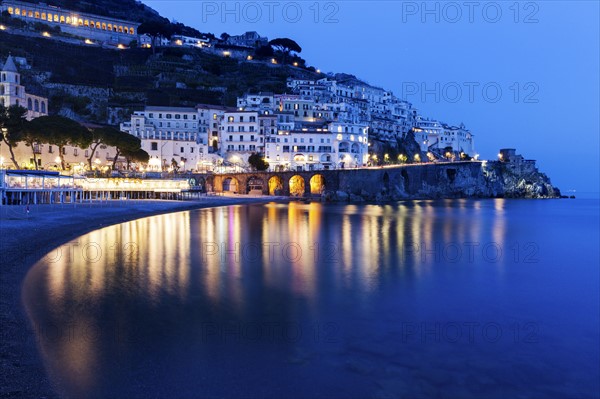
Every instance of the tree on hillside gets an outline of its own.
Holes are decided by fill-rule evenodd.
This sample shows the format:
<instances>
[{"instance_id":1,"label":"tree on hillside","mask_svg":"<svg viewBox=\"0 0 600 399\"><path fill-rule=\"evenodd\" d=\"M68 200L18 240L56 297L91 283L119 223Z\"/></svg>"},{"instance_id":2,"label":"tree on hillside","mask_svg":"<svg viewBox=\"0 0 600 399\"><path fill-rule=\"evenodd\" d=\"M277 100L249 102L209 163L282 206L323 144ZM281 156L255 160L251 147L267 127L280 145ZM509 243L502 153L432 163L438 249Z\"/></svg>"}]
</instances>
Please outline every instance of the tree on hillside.
<instances>
[{"instance_id":1,"label":"tree on hillside","mask_svg":"<svg viewBox=\"0 0 600 399\"><path fill-rule=\"evenodd\" d=\"M132 150L123 150L122 155L127 159L127 169L130 169L130 163L148 163L150 157L148 153L143 149L139 148L139 149L131 151Z\"/></svg>"},{"instance_id":2,"label":"tree on hillside","mask_svg":"<svg viewBox=\"0 0 600 399\"><path fill-rule=\"evenodd\" d=\"M248 160L248 164L255 170L260 171L264 171L268 169L269 167L269 163L265 161L262 155L258 153L254 153L249 156Z\"/></svg>"},{"instance_id":3,"label":"tree on hillside","mask_svg":"<svg viewBox=\"0 0 600 399\"><path fill-rule=\"evenodd\" d=\"M227 41L231 36L228 33L224 32L220 35L220 37L223 41Z\"/></svg>"},{"instance_id":4,"label":"tree on hillside","mask_svg":"<svg viewBox=\"0 0 600 399\"><path fill-rule=\"evenodd\" d=\"M27 114L27 110L23 107L16 105L9 106L8 108L3 105L0 105L0 135L2 136L2 140L7 146L13 163L15 168L19 168L18 162L16 160L13 149L17 146L20 141L23 141L23 134L28 122L26 119Z\"/></svg>"},{"instance_id":5,"label":"tree on hillside","mask_svg":"<svg viewBox=\"0 0 600 399\"><path fill-rule=\"evenodd\" d=\"M269 45L273 47L283 55L283 63L285 64L287 59L291 52L302 53L302 48L294 40L287 38L277 38L270 41Z\"/></svg>"},{"instance_id":6,"label":"tree on hillside","mask_svg":"<svg viewBox=\"0 0 600 399\"><path fill-rule=\"evenodd\" d=\"M153 53L155 53L155 48L157 44L157 39L163 37L169 40L173 34L173 29L171 25L167 22L157 21L143 22L138 28L138 34L145 34L151 37Z\"/></svg>"},{"instance_id":7,"label":"tree on hillside","mask_svg":"<svg viewBox=\"0 0 600 399\"><path fill-rule=\"evenodd\" d=\"M269 44L277 50L285 54L289 54L291 52L302 53L302 48L294 40L287 38L278 38L270 41Z\"/></svg>"},{"instance_id":8,"label":"tree on hillside","mask_svg":"<svg viewBox=\"0 0 600 399\"><path fill-rule=\"evenodd\" d=\"M272 47L268 45L264 46L262 46L256 49L255 52L255 56L259 58L269 58L274 56L274 51Z\"/></svg>"},{"instance_id":9,"label":"tree on hillside","mask_svg":"<svg viewBox=\"0 0 600 399\"><path fill-rule=\"evenodd\" d=\"M61 162L61 169L66 170L64 157L65 147L70 146L78 147L83 149L88 147L92 141L92 135L88 129L77 122L68 118L60 116L42 116L29 122L26 132L29 141L28 145L33 145L33 143L45 143L57 145Z\"/></svg>"}]
</instances>

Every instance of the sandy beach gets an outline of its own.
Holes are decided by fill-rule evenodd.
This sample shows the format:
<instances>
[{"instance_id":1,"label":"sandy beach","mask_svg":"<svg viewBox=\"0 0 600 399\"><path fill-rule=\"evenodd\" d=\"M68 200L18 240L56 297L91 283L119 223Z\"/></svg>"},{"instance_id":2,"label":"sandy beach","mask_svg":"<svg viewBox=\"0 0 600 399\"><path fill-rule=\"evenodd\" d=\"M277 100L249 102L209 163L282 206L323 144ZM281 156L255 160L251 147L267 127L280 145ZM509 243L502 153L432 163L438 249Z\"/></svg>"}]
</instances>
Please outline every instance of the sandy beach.
<instances>
[{"instance_id":1,"label":"sandy beach","mask_svg":"<svg viewBox=\"0 0 600 399\"><path fill-rule=\"evenodd\" d=\"M30 267L49 251L81 235L106 226L155 215L174 212L230 205L270 202L279 199L271 197L208 197L195 201L115 201L96 203L29 206L29 210L23 206L4 206L0 208L0 367L0 398L11 397L44 398L57 397L48 380L41 360L37 352L34 335L29 325L21 303L21 284Z\"/></svg>"}]
</instances>

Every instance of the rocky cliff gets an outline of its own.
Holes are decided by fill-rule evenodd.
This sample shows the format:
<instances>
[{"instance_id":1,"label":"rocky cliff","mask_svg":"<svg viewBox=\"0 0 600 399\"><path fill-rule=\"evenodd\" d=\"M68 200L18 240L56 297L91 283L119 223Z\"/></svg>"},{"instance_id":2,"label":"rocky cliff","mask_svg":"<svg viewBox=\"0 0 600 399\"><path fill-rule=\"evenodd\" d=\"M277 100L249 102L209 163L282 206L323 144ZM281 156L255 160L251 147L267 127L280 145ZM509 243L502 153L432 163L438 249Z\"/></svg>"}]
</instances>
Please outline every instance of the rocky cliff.
<instances>
[{"instance_id":1,"label":"rocky cliff","mask_svg":"<svg viewBox=\"0 0 600 399\"><path fill-rule=\"evenodd\" d=\"M494 162L462 162L438 164L426 164L389 168L348 171L340 173L337 187L328 186L322 197L326 201L354 202L373 201L395 201L405 199L477 198L561 198L559 188L553 187L548 177L537 170L534 161L511 162L492 161Z\"/></svg>"}]
</instances>

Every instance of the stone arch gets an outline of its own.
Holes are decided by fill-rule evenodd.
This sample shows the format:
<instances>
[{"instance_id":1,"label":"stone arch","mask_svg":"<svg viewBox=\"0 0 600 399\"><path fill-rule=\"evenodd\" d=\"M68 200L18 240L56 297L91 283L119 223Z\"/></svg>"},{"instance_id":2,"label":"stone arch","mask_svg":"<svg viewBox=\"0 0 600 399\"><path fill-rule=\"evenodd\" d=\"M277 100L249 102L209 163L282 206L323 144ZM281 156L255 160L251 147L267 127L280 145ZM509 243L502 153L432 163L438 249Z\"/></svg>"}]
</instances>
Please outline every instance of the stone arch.
<instances>
[{"instance_id":1,"label":"stone arch","mask_svg":"<svg viewBox=\"0 0 600 399\"><path fill-rule=\"evenodd\" d=\"M33 99L29 98L27 100L27 109L31 111L32 110L33 110L32 100Z\"/></svg>"},{"instance_id":2,"label":"stone arch","mask_svg":"<svg viewBox=\"0 0 600 399\"><path fill-rule=\"evenodd\" d=\"M281 195L283 192L283 185L284 183L282 178L278 176L273 176L269 179L268 183L269 191L269 195Z\"/></svg>"},{"instance_id":3,"label":"stone arch","mask_svg":"<svg viewBox=\"0 0 600 399\"><path fill-rule=\"evenodd\" d=\"M42 113L46 113L46 104L43 100L41 103L41 111Z\"/></svg>"},{"instance_id":4,"label":"stone arch","mask_svg":"<svg viewBox=\"0 0 600 399\"><path fill-rule=\"evenodd\" d=\"M291 197L292 196L303 196L305 192L305 181L303 177L299 175L295 175L290 178L289 183L289 188Z\"/></svg>"},{"instance_id":5,"label":"stone arch","mask_svg":"<svg viewBox=\"0 0 600 399\"><path fill-rule=\"evenodd\" d=\"M228 177L223 180L223 192L238 193L239 187L239 182L236 178L232 177Z\"/></svg>"},{"instance_id":6,"label":"stone arch","mask_svg":"<svg viewBox=\"0 0 600 399\"><path fill-rule=\"evenodd\" d=\"M326 182L324 176L321 174L316 174L311 177L310 182L310 190L311 194L315 194L320 195L324 193Z\"/></svg>"},{"instance_id":7,"label":"stone arch","mask_svg":"<svg viewBox=\"0 0 600 399\"><path fill-rule=\"evenodd\" d=\"M36 99L34 102L34 110L35 112L39 112L40 109L39 104L40 106L39 101L39 100Z\"/></svg>"},{"instance_id":8,"label":"stone arch","mask_svg":"<svg viewBox=\"0 0 600 399\"><path fill-rule=\"evenodd\" d=\"M259 190L261 194L262 193L264 186L264 182L262 178L252 175L254 176L251 176L247 179L246 190L247 193L256 192L257 194Z\"/></svg>"},{"instance_id":9,"label":"stone arch","mask_svg":"<svg viewBox=\"0 0 600 399\"><path fill-rule=\"evenodd\" d=\"M351 153L356 154L360 153L359 152L359 147L358 143L353 143L351 146Z\"/></svg>"}]
</instances>

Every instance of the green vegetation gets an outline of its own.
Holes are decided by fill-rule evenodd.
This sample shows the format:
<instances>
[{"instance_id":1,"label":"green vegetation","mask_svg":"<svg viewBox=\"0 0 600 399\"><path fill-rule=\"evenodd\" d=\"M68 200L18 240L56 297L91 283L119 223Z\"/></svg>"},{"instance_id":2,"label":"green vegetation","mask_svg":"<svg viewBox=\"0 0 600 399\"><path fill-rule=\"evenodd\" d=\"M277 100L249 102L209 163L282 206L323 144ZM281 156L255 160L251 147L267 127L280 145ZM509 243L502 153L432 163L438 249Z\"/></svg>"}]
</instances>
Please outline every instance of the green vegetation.
<instances>
[{"instance_id":1,"label":"green vegetation","mask_svg":"<svg viewBox=\"0 0 600 399\"><path fill-rule=\"evenodd\" d=\"M23 107L15 105L8 107L8 108L0 104L0 135L2 136L2 140L8 147L12 162L17 169L19 167L14 154L14 149L18 144L20 142L24 140L24 132L27 122L26 118L27 110ZM4 130L5 134L1 134Z\"/></svg>"},{"instance_id":2,"label":"green vegetation","mask_svg":"<svg viewBox=\"0 0 600 399\"><path fill-rule=\"evenodd\" d=\"M264 171L268 169L269 167L269 163L265 161L263 155L258 153L254 153L249 156L248 160L248 164L251 166L253 170L260 171Z\"/></svg>"}]
</instances>

